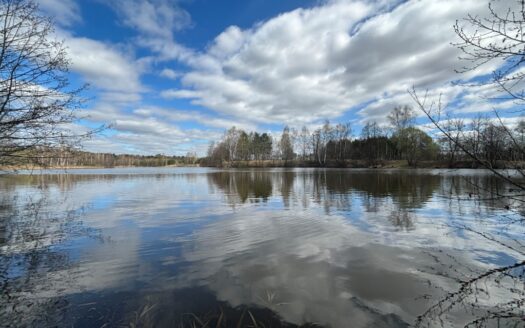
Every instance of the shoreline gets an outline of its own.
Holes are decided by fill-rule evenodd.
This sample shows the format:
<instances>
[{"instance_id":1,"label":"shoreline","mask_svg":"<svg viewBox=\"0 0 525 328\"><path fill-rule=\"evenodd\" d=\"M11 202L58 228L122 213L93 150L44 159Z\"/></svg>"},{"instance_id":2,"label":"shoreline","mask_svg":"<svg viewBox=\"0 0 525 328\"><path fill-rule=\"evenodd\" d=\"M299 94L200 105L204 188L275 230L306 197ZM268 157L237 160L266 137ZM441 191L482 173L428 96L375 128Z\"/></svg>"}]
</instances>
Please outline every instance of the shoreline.
<instances>
[{"instance_id":1,"label":"shoreline","mask_svg":"<svg viewBox=\"0 0 525 328\"><path fill-rule=\"evenodd\" d=\"M110 167L98 166L54 166L50 167L32 166L10 166L0 167L0 172L34 171L49 170L80 170L85 169L96 170L111 169L134 168L174 168L195 167L224 169L247 168L311 168L372 169L405 169L409 170L416 169L485 169L485 167L474 161L458 161L452 164L444 161L421 161L415 166L409 166L406 160L382 161L373 164L360 160L334 161L327 162L325 165L319 165L319 163L314 161L290 160L291 161L277 160L265 160L261 161L246 161L224 162L219 165L203 164L174 165L158 166L114 166ZM514 169L525 166L524 163L506 163L499 164L497 169Z\"/></svg>"},{"instance_id":2,"label":"shoreline","mask_svg":"<svg viewBox=\"0 0 525 328\"><path fill-rule=\"evenodd\" d=\"M49 167L33 166L10 166L0 167L0 171L10 171L14 172L19 171L29 171L52 170L70 170L93 169L99 170L105 169L128 168L165 168L188 167L201 167L198 165L193 165L189 164L187 165L177 165L155 166L114 166L110 167L98 166L53 166Z\"/></svg>"},{"instance_id":3,"label":"shoreline","mask_svg":"<svg viewBox=\"0 0 525 328\"><path fill-rule=\"evenodd\" d=\"M263 161L245 161L225 162L213 165L200 165L203 167L226 168L308 168L341 168L391 169L452 169L484 169L484 167L476 162L472 161L459 161L452 164L445 161L424 161L418 162L416 166L410 166L406 160L379 161L375 163L372 163L362 160L330 161L321 166L318 162L313 161L293 160L288 161L280 160L265 160ZM501 168L505 168L510 165L504 165L508 163L502 163Z\"/></svg>"}]
</instances>

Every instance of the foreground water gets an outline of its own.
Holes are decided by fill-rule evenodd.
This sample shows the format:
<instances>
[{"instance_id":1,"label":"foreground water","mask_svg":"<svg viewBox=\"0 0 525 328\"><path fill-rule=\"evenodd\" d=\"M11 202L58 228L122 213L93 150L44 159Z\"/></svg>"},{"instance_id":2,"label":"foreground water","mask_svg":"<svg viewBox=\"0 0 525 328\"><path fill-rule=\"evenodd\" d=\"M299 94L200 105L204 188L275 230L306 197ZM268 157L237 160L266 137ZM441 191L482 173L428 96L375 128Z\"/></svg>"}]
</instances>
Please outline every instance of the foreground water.
<instances>
[{"instance_id":1,"label":"foreground water","mask_svg":"<svg viewBox=\"0 0 525 328\"><path fill-rule=\"evenodd\" d=\"M512 190L483 171L412 170L408 171L288 169L226 171L195 168L173 169L128 169L49 171L38 174L0 177L0 326L111 327L115 326L196 327L270 327L291 326L360 327L462 327L468 324L507 327L524 327L524 267L518 264L525 259L523 214L516 210L512 199L497 197Z\"/></svg>"}]
</instances>

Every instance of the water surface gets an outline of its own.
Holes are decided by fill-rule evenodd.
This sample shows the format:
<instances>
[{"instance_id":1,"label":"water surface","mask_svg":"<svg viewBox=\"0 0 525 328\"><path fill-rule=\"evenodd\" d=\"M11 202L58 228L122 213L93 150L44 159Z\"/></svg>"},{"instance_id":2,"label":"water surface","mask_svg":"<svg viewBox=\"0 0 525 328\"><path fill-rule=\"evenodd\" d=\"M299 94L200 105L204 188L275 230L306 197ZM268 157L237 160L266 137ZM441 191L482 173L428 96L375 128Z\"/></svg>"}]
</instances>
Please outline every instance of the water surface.
<instances>
[{"instance_id":1,"label":"water surface","mask_svg":"<svg viewBox=\"0 0 525 328\"><path fill-rule=\"evenodd\" d=\"M523 265L491 274L524 260L524 237L523 213L512 211L512 200L492 196L510 192L508 187L481 170L358 170L290 169L216 170L199 168L141 169L48 171L0 177L0 326L61 326L65 327L142 326L240 326L406 327L462 327L483 317L487 326L524 327L519 317L494 319L494 314L511 310L518 313L524 299Z\"/></svg>"}]
</instances>

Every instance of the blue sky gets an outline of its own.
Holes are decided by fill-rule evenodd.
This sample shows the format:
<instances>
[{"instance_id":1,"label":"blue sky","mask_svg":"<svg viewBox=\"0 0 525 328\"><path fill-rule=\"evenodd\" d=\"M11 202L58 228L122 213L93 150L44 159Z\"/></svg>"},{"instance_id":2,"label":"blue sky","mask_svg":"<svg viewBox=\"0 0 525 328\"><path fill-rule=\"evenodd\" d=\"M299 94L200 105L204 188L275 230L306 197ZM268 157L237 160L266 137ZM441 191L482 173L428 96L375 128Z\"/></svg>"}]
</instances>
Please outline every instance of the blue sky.
<instances>
[{"instance_id":1,"label":"blue sky","mask_svg":"<svg viewBox=\"0 0 525 328\"><path fill-rule=\"evenodd\" d=\"M286 124L298 128L305 125L312 129L327 119L333 122L350 122L356 135L367 120L385 124L388 112L396 105L414 104L406 90L414 86L421 90L428 90L431 97L441 96L455 114L466 118L489 112L495 107L503 111L514 106L509 103L488 104L486 98L497 94L493 87L466 88L451 81L477 79L497 68L498 63L492 63L460 76L453 70L465 64L458 61L459 50L449 44L456 39L452 26L456 20L469 14L484 14L487 10L487 2L476 0L318 0L314 1L210 0L38 0L41 10L55 19L57 37L65 41L71 57L71 78L76 83L90 83L86 96L91 99L84 110L85 119L79 123L78 130L108 123L112 128L86 142L86 150L119 153L155 154L184 154L191 150L203 155L210 140L218 140L229 126L278 134Z\"/></svg>"}]
</instances>

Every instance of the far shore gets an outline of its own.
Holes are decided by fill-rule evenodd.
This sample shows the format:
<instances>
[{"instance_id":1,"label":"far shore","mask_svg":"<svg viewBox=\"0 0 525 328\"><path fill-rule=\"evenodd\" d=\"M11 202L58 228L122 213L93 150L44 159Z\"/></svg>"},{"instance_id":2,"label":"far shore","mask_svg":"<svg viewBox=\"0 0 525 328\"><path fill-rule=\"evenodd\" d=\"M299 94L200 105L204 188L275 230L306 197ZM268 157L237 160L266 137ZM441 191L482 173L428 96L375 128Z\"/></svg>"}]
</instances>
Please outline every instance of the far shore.
<instances>
[{"instance_id":1,"label":"far shore","mask_svg":"<svg viewBox=\"0 0 525 328\"><path fill-rule=\"evenodd\" d=\"M361 160L329 161L322 165L315 161L291 160L287 161L281 160L264 160L262 161L240 161L216 163L205 165L201 164L201 166L205 166L223 168L268 168L291 167L326 168L357 168L380 169L419 169L423 168L448 169L462 169L460 168L470 169L485 168L475 161L457 161L453 163L446 161L418 161L415 166L410 166L406 160L401 160L379 161L372 162ZM523 167L523 163L511 163L503 162L498 164L498 168L502 168Z\"/></svg>"},{"instance_id":2,"label":"far shore","mask_svg":"<svg viewBox=\"0 0 525 328\"><path fill-rule=\"evenodd\" d=\"M379 161L372 163L360 160L332 161L328 161L324 166L315 161L291 160L287 161L281 160L265 160L257 161L253 161L240 161L216 163L211 164L202 162L199 164L182 164L159 166L55 166L49 167L24 165L14 166L6 166L0 167L0 171L8 172L25 171L56 170L104 169L121 168L131 168L148 167L152 168L197 167L230 168L347 168L390 169L476 169L485 167L474 161L459 161L451 163L444 161L420 161L414 166L409 166L406 160L383 161ZM503 162L498 164L499 169L523 167L525 163L514 163Z\"/></svg>"},{"instance_id":3,"label":"far shore","mask_svg":"<svg viewBox=\"0 0 525 328\"><path fill-rule=\"evenodd\" d=\"M14 166L1 166L0 171L27 171L50 170L69 170L92 169L102 169L125 168L133 168L148 167L152 168L156 167L159 168L182 167L200 167L196 164L186 164L184 165L176 165L154 166L28 166L24 165Z\"/></svg>"}]
</instances>

